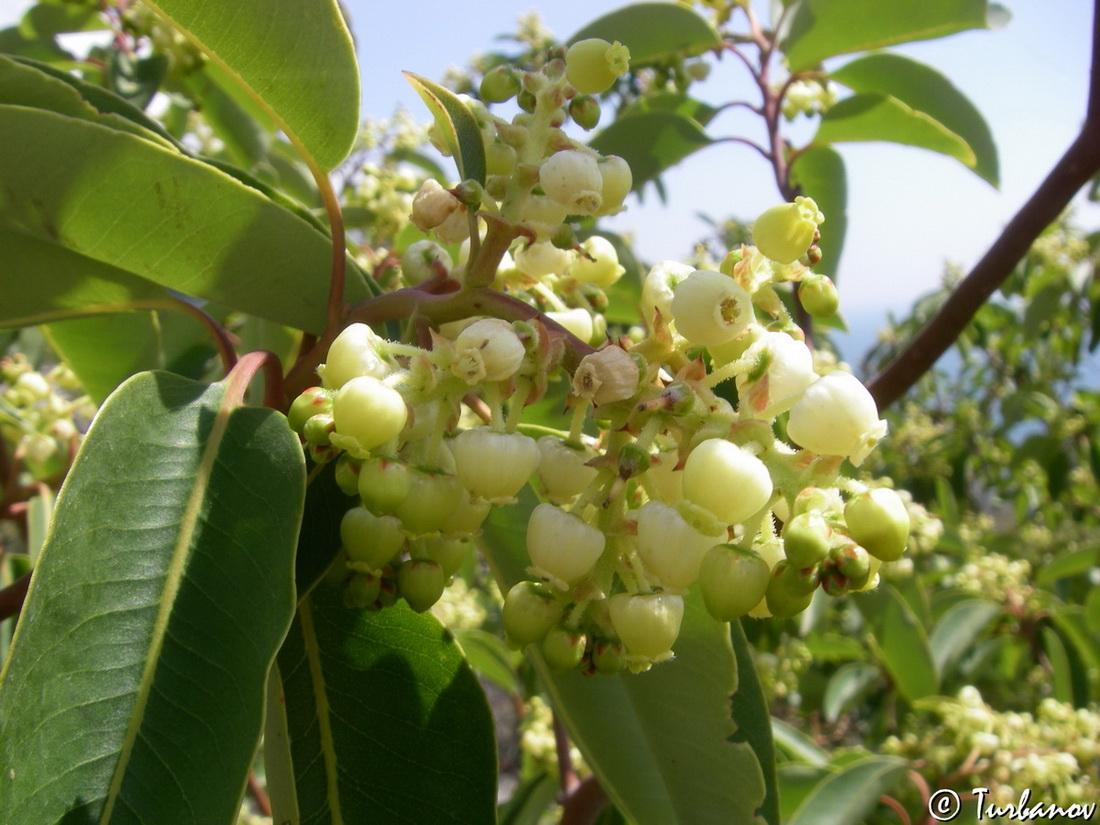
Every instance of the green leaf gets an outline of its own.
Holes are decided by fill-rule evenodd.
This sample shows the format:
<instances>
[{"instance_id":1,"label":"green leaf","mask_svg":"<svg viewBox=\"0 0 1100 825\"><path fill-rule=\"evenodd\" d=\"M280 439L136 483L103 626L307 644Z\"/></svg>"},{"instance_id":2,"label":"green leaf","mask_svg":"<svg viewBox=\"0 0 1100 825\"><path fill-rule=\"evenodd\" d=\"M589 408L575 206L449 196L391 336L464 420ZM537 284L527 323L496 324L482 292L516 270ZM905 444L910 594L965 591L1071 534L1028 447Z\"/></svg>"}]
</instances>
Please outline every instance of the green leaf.
<instances>
[{"instance_id":1,"label":"green leaf","mask_svg":"<svg viewBox=\"0 0 1100 825\"><path fill-rule=\"evenodd\" d=\"M207 361L218 354L208 331L193 318L174 312L136 312L77 319L49 324L44 330L52 346L78 377L88 395L98 404L130 376L146 370L162 369L193 379L203 378Z\"/></svg>"},{"instance_id":2,"label":"green leaf","mask_svg":"<svg viewBox=\"0 0 1100 825\"><path fill-rule=\"evenodd\" d=\"M987 26L986 0L924 0L900 4L883 2L879 0L804 0L794 15L783 46L792 74L810 69L828 57L921 40L943 37L956 32Z\"/></svg>"},{"instance_id":3,"label":"green leaf","mask_svg":"<svg viewBox=\"0 0 1100 825\"><path fill-rule=\"evenodd\" d=\"M42 551L10 656L0 679L0 821L33 825L64 822L226 823L234 820L261 732L265 678L294 613L293 556L305 487L302 449L282 416L268 409L238 407L222 385L203 385L165 373L143 373L124 384L101 408L60 493L46 546Z\"/></svg>"},{"instance_id":4,"label":"green leaf","mask_svg":"<svg viewBox=\"0 0 1100 825\"><path fill-rule=\"evenodd\" d=\"M926 633L910 607L890 584L882 584L878 589L854 595L853 601L864 616L871 631L869 642L893 679L901 696L909 703L938 692L938 675Z\"/></svg>"},{"instance_id":5,"label":"green leaf","mask_svg":"<svg viewBox=\"0 0 1100 825\"><path fill-rule=\"evenodd\" d=\"M819 767L828 764L829 753L818 745L814 740L788 723L772 717L771 722L774 740L784 754L790 759L810 765Z\"/></svg>"},{"instance_id":6,"label":"green leaf","mask_svg":"<svg viewBox=\"0 0 1100 825\"><path fill-rule=\"evenodd\" d=\"M7 227L0 221L0 249L5 250L0 265L0 274L12 284L25 283L25 288L7 288L0 304L0 327L33 325L85 313L119 311L135 300L165 300L166 290L162 287L119 269L81 255L63 247L22 234Z\"/></svg>"},{"instance_id":7,"label":"green leaf","mask_svg":"<svg viewBox=\"0 0 1100 825\"><path fill-rule=\"evenodd\" d=\"M813 198L825 217L819 245L822 251L822 261L813 267L818 273L836 277L846 235L848 221L847 212L847 180L843 160L839 153L829 146L812 146L797 156L790 166L791 182L798 187L803 195Z\"/></svg>"},{"instance_id":8,"label":"green leaf","mask_svg":"<svg viewBox=\"0 0 1100 825\"><path fill-rule=\"evenodd\" d=\"M882 93L871 92L856 94L837 103L823 115L813 141L814 145L848 142L885 141L922 148L952 157L971 169L977 164L977 157L966 141L926 114L915 110L896 98Z\"/></svg>"},{"instance_id":9,"label":"green leaf","mask_svg":"<svg viewBox=\"0 0 1100 825\"><path fill-rule=\"evenodd\" d=\"M822 708L826 722L833 723L882 680L879 666L863 662L850 662L841 666L829 680L822 701Z\"/></svg>"},{"instance_id":10,"label":"green leaf","mask_svg":"<svg viewBox=\"0 0 1100 825\"><path fill-rule=\"evenodd\" d=\"M20 21L18 29L22 36L30 40L37 39L46 40L58 34L85 31L102 30L108 28L107 22L97 6L66 2L58 3L37 2L30 7Z\"/></svg>"},{"instance_id":11,"label":"green leaf","mask_svg":"<svg viewBox=\"0 0 1100 825\"><path fill-rule=\"evenodd\" d=\"M824 768L798 763L785 763L778 766L777 772L780 794L782 821L788 822L798 808L814 789L830 773Z\"/></svg>"},{"instance_id":12,"label":"green leaf","mask_svg":"<svg viewBox=\"0 0 1100 825\"><path fill-rule=\"evenodd\" d=\"M189 294L299 329L321 332L325 325L332 241L308 222L222 172L160 144L82 120L18 106L0 105L0 208L0 227ZM354 305L370 295L360 272L350 261L345 299ZM3 261L4 276L37 292L39 272L11 272ZM78 288L84 268L56 275ZM42 311L54 307L54 296L39 296ZM34 299L23 296L20 303L34 303Z\"/></svg>"},{"instance_id":13,"label":"green leaf","mask_svg":"<svg viewBox=\"0 0 1100 825\"><path fill-rule=\"evenodd\" d=\"M534 779L523 783L516 789L511 798L498 812L498 825L538 825L560 792L560 782L544 772Z\"/></svg>"},{"instance_id":14,"label":"green leaf","mask_svg":"<svg viewBox=\"0 0 1100 825\"><path fill-rule=\"evenodd\" d=\"M990 129L979 111L948 78L927 65L903 56L888 53L863 56L830 73L831 78L859 93L878 92L892 96L917 111L927 115L964 140L974 153L973 171L995 187L999 185L999 170L997 150Z\"/></svg>"},{"instance_id":15,"label":"green leaf","mask_svg":"<svg viewBox=\"0 0 1100 825\"><path fill-rule=\"evenodd\" d=\"M520 691L519 681L511 657L519 655L509 650L500 637L478 628L468 628L454 632L456 639L464 654L467 661L476 673L492 682L506 692L519 695Z\"/></svg>"},{"instance_id":16,"label":"green leaf","mask_svg":"<svg viewBox=\"0 0 1100 825\"><path fill-rule=\"evenodd\" d=\"M1049 627L1042 627L1041 632L1042 648L1049 663L1051 692L1053 697L1060 702L1072 705L1074 701L1074 680L1072 665L1065 646L1058 633Z\"/></svg>"},{"instance_id":17,"label":"green leaf","mask_svg":"<svg viewBox=\"0 0 1100 825\"><path fill-rule=\"evenodd\" d=\"M619 41L630 49L630 66L636 67L676 55L692 55L719 48L723 45L721 37L709 22L687 6L673 3L653 2L632 4L603 16L585 26L565 42L571 43L590 38L601 38L609 42Z\"/></svg>"},{"instance_id":18,"label":"green leaf","mask_svg":"<svg viewBox=\"0 0 1100 825\"><path fill-rule=\"evenodd\" d=\"M1095 543L1088 546L1070 550L1060 553L1051 561L1045 564L1037 571L1035 581L1040 587L1048 588L1063 579L1086 574L1093 568L1100 565L1100 543Z\"/></svg>"},{"instance_id":19,"label":"green leaf","mask_svg":"<svg viewBox=\"0 0 1100 825\"><path fill-rule=\"evenodd\" d=\"M369 822L375 825L434 823L468 823L476 825L494 821L497 777L496 748L491 715L482 689L447 630L429 615L418 615L401 604L377 613L346 608L338 588L321 585L303 599L278 661L284 689L285 727L296 789L298 811L276 810L274 820L331 825Z\"/></svg>"},{"instance_id":20,"label":"green leaf","mask_svg":"<svg viewBox=\"0 0 1100 825\"><path fill-rule=\"evenodd\" d=\"M265 125L238 103L230 92L221 83L227 79L224 74L207 64L201 70L190 73L183 79L189 90L199 100L199 109L207 122L224 144L234 162L250 169L266 155L272 141L272 135Z\"/></svg>"},{"instance_id":21,"label":"green leaf","mask_svg":"<svg viewBox=\"0 0 1100 825\"><path fill-rule=\"evenodd\" d=\"M755 665L751 648L740 621L730 622L730 633L736 660L738 687L732 705L733 718L737 729L731 741L748 743L753 750L762 771L767 795L758 811L769 825L780 825L779 793L775 768L776 760L768 701L764 693Z\"/></svg>"},{"instance_id":22,"label":"green leaf","mask_svg":"<svg viewBox=\"0 0 1100 825\"><path fill-rule=\"evenodd\" d=\"M245 0L228 4L211 4L202 0L148 0L147 4L171 22L256 100L298 147L326 171L335 168L349 153L358 134L360 101L359 73L352 40L336 0Z\"/></svg>"},{"instance_id":23,"label":"green leaf","mask_svg":"<svg viewBox=\"0 0 1100 825\"><path fill-rule=\"evenodd\" d=\"M1065 605L1051 611L1051 618L1055 630L1066 645L1067 654L1070 660L1073 697L1072 702L1079 707L1085 706L1100 690L1100 648L1093 633L1090 631L1086 609L1079 605Z\"/></svg>"},{"instance_id":24,"label":"green leaf","mask_svg":"<svg viewBox=\"0 0 1100 825\"><path fill-rule=\"evenodd\" d=\"M887 757L869 757L848 764L840 771L825 778L803 802L786 825L848 825L865 821L865 817L875 807L880 796L890 791L909 769L909 764L904 760Z\"/></svg>"},{"instance_id":25,"label":"green leaf","mask_svg":"<svg viewBox=\"0 0 1100 825\"><path fill-rule=\"evenodd\" d=\"M135 106L142 109L146 108L158 90L169 68L169 58L162 54L155 54L145 58L135 58L121 50L111 50L107 65L107 75L108 83L112 91Z\"/></svg>"},{"instance_id":26,"label":"green leaf","mask_svg":"<svg viewBox=\"0 0 1100 825\"><path fill-rule=\"evenodd\" d=\"M483 140L478 122L472 113L453 92L421 76L406 71L404 74L431 112L450 155L455 159L460 178L484 184L486 177L486 164Z\"/></svg>"},{"instance_id":27,"label":"green leaf","mask_svg":"<svg viewBox=\"0 0 1100 825\"><path fill-rule=\"evenodd\" d=\"M949 667L971 648L977 638L1002 611L1000 605L978 599L968 599L956 603L946 611L936 624L929 639L931 649L937 672L942 679L947 675Z\"/></svg>"},{"instance_id":28,"label":"green leaf","mask_svg":"<svg viewBox=\"0 0 1100 825\"><path fill-rule=\"evenodd\" d=\"M727 628L710 618L696 593L685 599L685 617L675 649L676 659L644 674L591 679L578 674L550 675L537 656L533 657L555 709L610 798L623 814L638 825L762 823L756 812L764 802L766 787L759 763L748 745L730 740L735 731L729 700L739 701L735 655ZM533 494L525 490L516 506L493 511L479 543L503 591L522 578L529 563L524 548L526 520L535 503ZM756 713L766 714L766 709L756 705Z\"/></svg>"},{"instance_id":29,"label":"green leaf","mask_svg":"<svg viewBox=\"0 0 1100 825\"><path fill-rule=\"evenodd\" d=\"M693 120L705 127L721 110L708 104L683 94L671 92L662 92L641 97L631 105L618 113L618 119L645 112L662 111L673 112Z\"/></svg>"},{"instance_id":30,"label":"green leaf","mask_svg":"<svg viewBox=\"0 0 1100 825\"><path fill-rule=\"evenodd\" d=\"M8 55L17 55L44 61L62 62L76 60L71 54L64 50L52 39L26 38L16 26L0 29L0 53Z\"/></svg>"},{"instance_id":31,"label":"green leaf","mask_svg":"<svg viewBox=\"0 0 1100 825\"><path fill-rule=\"evenodd\" d=\"M633 175L633 189L640 190L643 184L656 178L663 172L703 147L715 142L695 120L673 111L649 111L636 114L617 120L589 141L592 148L604 155L617 155L627 160Z\"/></svg>"},{"instance_id":32,"label":"green leaf","mask_svg":"<svg viewBox=\"0 0 1100 825\"><path fill-rule=\"evenodd\" d=\"M815 662L832 663L863 660L867 658L867 650L858 640L850 636L837 632L826 632L820 635L811 635L804 640L807 647Z\"/></svg>"}]
</instances>

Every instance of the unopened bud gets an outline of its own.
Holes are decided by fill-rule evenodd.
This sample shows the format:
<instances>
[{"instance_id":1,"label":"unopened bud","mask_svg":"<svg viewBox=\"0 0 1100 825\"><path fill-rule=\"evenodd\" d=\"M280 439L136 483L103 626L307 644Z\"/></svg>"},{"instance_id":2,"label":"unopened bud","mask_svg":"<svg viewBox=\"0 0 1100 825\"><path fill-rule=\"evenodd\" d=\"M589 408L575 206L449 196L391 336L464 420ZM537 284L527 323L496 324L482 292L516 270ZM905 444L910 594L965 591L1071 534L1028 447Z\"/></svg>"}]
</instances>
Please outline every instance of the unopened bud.
<instances>
[{"instance_id":1,"label":"unopened bud","mask_svg":"<svg viewBox=\"0 0 1100 825\"><path fill-rule=\"evenodd\" d=\"M573 393L579 397L590 401L596 406L632 398L637 392L640 372L636 363L624 349L615 345L608 345L594 353L589 354L582 359L574 375L572 383Z\"/></svg>"}]
</instances>

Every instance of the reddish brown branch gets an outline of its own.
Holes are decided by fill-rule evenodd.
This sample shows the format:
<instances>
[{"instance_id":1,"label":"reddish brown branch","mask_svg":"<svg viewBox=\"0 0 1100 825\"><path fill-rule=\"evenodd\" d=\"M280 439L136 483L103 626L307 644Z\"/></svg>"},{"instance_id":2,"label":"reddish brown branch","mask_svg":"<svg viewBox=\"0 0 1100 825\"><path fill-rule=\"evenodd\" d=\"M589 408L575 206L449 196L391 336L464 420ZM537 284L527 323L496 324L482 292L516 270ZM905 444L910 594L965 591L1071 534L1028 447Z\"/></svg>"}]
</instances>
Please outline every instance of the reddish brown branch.
<instances>
[{"instance_id":1,"label":"reddish brown branch","mask_svg":"<svg viewBox=\"0 0 1100 825\"><path fill-rule=\"evenodd\" d=\"M867 385L881 410L895 402L949 349L980 308L1007 278L1041 232L1058 218L1074 196L1100 169L1100 0L1095 0L1094 9L1090 86L1085 122L1079 135L1031 197L1019 210L987 252L957 287L937 314L897 356Z\"/></svg>"},{"instance_id":2,"label":"reddish brown branch","mask_svg":"<svg viewBox=\"0 0 1100 825\"><path fill-rule=\"evenodd\" d=\"M250 772L248 779L248 792L255 803L260 814L268 817L272 817L272 807L267 793L264 787L259 781L254 772Z\"/></svg>"},{"instance_id":3,"label":"reddish brown branch","mask_svg":"<svg viewBox=\"0 0 1100 825\"><path fill-rule=\"evenodd\" d=\"M578 784L573 791L564 798L560 825L592 825L597 819L599 815L610 803L606 793L594 777L590 776Z\"/></svg>"}]
</instances>

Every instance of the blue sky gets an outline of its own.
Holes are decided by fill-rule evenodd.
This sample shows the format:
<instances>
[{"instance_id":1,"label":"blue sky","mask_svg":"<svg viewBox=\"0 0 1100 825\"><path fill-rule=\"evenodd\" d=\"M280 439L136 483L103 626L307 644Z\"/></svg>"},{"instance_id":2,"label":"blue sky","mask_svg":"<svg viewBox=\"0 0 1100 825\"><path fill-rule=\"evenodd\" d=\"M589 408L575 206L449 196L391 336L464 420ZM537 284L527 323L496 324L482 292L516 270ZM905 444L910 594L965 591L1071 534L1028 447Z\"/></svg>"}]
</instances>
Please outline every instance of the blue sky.
<instances>
[{"instance_id":1,"label":"blue sky","mask_svg":"<svg viewBox=\"0 0 1100 825\"><path fill-rule=\"evenodd\" d=\"M985 115L1000 151L1002 187L998 192L952 159L913 149L883 144L849 144L841 147L849 175L849 233L838 279L844 312L851 318L878 319L889 309L899 311L940 282L946 260L968 267L976 261L1073 140L1083 116L1087 87L1091 3L1086 0L1007 0L1014 19L1000 31L973 31L897 49L946 73ZM476 4L430 0L384 3L375 0L345 0L355 36L363 78L363 117L386 118L402 103L416 118L427 120L427 112L402 76L402 69L439 79L449 66L464 65L474 53L494 49L497 34L513 31L518 14L537 8L550 31L563 40L594 18L624 5L620 0L558 0L543 4L484 0ZM632 233L644 260L684 257L707 229L695 213L750 218L779 199L768 167L752 150L725 143L697 153L667 175L668 205L651 196L614 219L609 229ZM699 96L715 104L734 99L754 99L746 72L729 57L717 65L706 83L695 87ZM712 124L712 134L757 136L759 129L751 117L731 113ZM1100 227L1100 207L1081 203L1077 222L1088 228ZM0 24L29 3L8 1L0 11Z\"/></svg>"}]
</instances>

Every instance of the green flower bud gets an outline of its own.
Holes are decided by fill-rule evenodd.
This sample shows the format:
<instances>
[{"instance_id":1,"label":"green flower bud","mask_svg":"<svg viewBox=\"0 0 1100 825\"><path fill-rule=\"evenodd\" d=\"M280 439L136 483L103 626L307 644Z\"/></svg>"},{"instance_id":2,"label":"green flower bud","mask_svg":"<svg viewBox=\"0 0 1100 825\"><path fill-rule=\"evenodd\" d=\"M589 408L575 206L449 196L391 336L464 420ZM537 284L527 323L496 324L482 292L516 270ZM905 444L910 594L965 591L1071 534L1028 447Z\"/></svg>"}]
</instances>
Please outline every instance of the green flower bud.
<instances>
[{"instance_id":1,"label":"green flower bud","mask_svg":"<svg viewBox=\"0 0 1100 825\"><path fill-rule=\"evenodd\" d=\"M804 309L812 316L819 319L829 319L835 315L839 307L839 296L834 282L828 277L823 275L812 274L803 278L798 288L798 299Z\"/></svg>"},{"instance_id":2,"label":"green flower bud","mask_svg":"<svg viewBox=\"0 0 1100 825\"><path fill-rule=\"evenodd\" d=\"M399 392L386 386L373 376L362 376L348 381L336 395L333 410L335 434L331 440L333 444L347 450L357 457L365 458L368 451L397 437L407 422L408 414L404 399Z\"/></svg>"},{"instance_id":3,"label":"green flower bud","mask_svg":"<svg viewBox=\"0 0 1100 825\"><path fill-rule=\"evenodd\" d=\"M449 580L461 567L470 556L473 545L467 538L450 538L439 536L441 537L430 537L423 542L422 552L424 557L439 563L445 580Z\"/></svg>"},{"instance_id":4,"label":"green flower bud","mask_svg":"<svg viewBox=\"0 0 1100 825\"><path fill-rule=\"evenodd\" d=\"M653 664L673 658L672 647L678 637L683 616L684 604L681 596L667 593L633 594L621 593L611 597L609 607L611 623L627 651L626 661L633 671L646 670Z\"/></svg>"},{"instance_id":5,"label":"green flower bud","mask_svg":"<svg viewBox=\"0 0 1100 825\"><path fill-rule=\"evenodd\" d=\"M441 268L445 273L449 273L454 265L450 254L440 244L428 239L423 239L410 244L401 258L401 267L404 282L409 285L416 285L436 275L437 268Z\"/></svg>"},{"instance_id":6,"label":"green flower bud","mask_svg":"<svg viewBox=\"0 0 1100 825\"><path fill-rule=\"evenodd\" d=\"M334 474L337 485L344 494L350 496L358 495L359 474L361 462L346 453L341 453L337 460L334 470Z\"/></svg>"},{"instance_id":7,"label":"green flower bud","mask_svg":"<svg viewBox=\"0 0 1100 825\"><path fill-rule=\"evenodd\" d=\"M582 663L587 646L587 635L580 631L561 624L551 628L540 644L541 653L552 671L562 673L574 670Z\"/></svg>"},{"instance_id":8,"label":"green flower bud","mask_svg":"<svg viewBox=\"0 0 1100 825\"><path fill-rule=\"evenodd\" d=\"M313 416L322 413L331 414L332 408L332 393L321 387L312 387L305 390L293 401L287 414L288 422L292 430L298 433L302 433L306 421Z\"/></svg>"},{"instance_id":9,"label":"green flower bud","mask_svg":"<svg viewBox=\"0 0 1100 825\"><path fill-rule=\"evenodd\" d=\"M358 474L357 491L365 508L377 515L394 513L399 505L409 496L409 469L405 464L394 459L374 456L363 461Z\"/></svg>"},{"instance_id":10,"label":"green flower bud","mask_svg":"<svg viewBox=\"0 0 1100 825\"><path fill-rule=\"evenodd\" d=\"M402 522L406 531L412 535L422 535L438 532L455 511L462 500L462 484L456 476L439 470L429 470L416 468L409 471L409 493L393 511Z\"/></svg>"},{"instance_id":11,"label":"green flower bud","mask_svg":"<svg viewBox=\"0 0 1100 825\"><path fill-rule=\"evenodd\" d=\"M756 552L730 545L717 545L710 550L704 558L700 570L699 581L700 591L709 614L718 621L731 622L745 615L760 603L767 591L771 576L767 563Z\"/></svg>"},{"instance_id":12,"label":"green flower bud","mask_svg":"<svg viewBox=\"0 0 1100 825\"><path fill-rule=\"evenodd\" d=\"M907 545L910 529L910 519L907 508L896 492L887 488L876 488L853 497L845 507L844 516L849 535L870 554L883 561L895 561L901 557Z\"/></svg>"},{"instance_id":13,"label":"green flower bud","mask_svg":"<svg viewBox=\"0 0 1100 825\"><path fill-rule=\"evenodd\" d=\"M570 101L568 111L571 118L584 130L589 131L598 125L601 115L600 105L596 98L588 95L578 95Z\"/></svg>"},{"instance_id":14,"label":"green flower bud","mask_svg":"<svg viewBox=\"0 0 1100 825\"><path fill-rule=\"evenodd\" d=\"M754 224L752 234L756 245L763 254L777 263L790 264L803 255L814 241L815 232L824 219L816 204L811 198L799 197L792 203L782 204L768 209L758 217Z\"/></svg>"},{"instance_id":15,"label":"green flower bud","mask_svg":"<svg viewBox=\"0 0 1100 825\"><path fill-rule=\"evenodd\" d=\"M359 565L364 565L363 572L379 570L391 561L404 546L406 538L400 521L392 516L375 516L363 507L353 507L346 512L341 521L340 530L341 540L350 564L356 569L360 569Z\"/></svg>"},{"instance_id":16,"label":"green flower bud","mask_svg":"<svg viewBox=\"0 0 1100 825\"><path fill-rule=\"evenodd\" d=\"M773 570L766 593L766 605L771 614L778 618L790 618L804 611L813 599L813 588L809 588L796 569L781 560ZM813 580L812 574L809 579Z\"/></svg>"},{"instance_id":17,"label":"green flower bud","mask_svg":"<svg viewBox=\"0 0 1100 825\"><path fill-rule=\"evenodd\" d=\"M629 70L629 50L617 41L613 44L598 38L590 38L573 43L566 53L566 76L570 84L581 94L598 94L610 89L617 79Z\"/></svg>"},{"instance_id":18,"label":"green flower bud","mask_svg":"<svg viewBox=\"0 0 1100 825\"><path fill-rule=\"evenodd\" d=\"M354 573L347 583L343 592L345 605L350 608L365 609L372 607L380 597L382 584L380 576L370 573Z\"/></svg>"},{"instance_id":19,"label":"green flower bud","mask_svg":"<svg viewBox=\"0 0 1100 825\"><path fill-rule=\"evenodd\" d=\"M512 587L506 596L502 608L501 617L508 640L518 647L541 641L553 627L560 622L563 614L563 606L554 597L546 585L529 581L523 581Z\"/></svg>"},{"instance_id":20,"label":"green flower bud","mask_svg":"<svg viewBox=\"0 0 1100 825\"><path fill-rule=\"evenodd\" d=\"M829 555L831 529L825 519L818 512L811 511L801 513L793 517L784 525L783 532L784 549L786 557L790 564L799 569L809 568L823 561Z\"/></svg>"},{"instance_id":21,"label":"green flower bud","mask_svg":"<svg viewBox=\"0 0 1100 825\"><path fill-rule=\"evenodd\" d=\"M614 640L596 639L591 646L591 662L596 671L603 675L613 676L622 671L627 666L625 649L622 644Z\"/></svg>"},{"instance_id":22,"label":"green flower bud","mask_svg":"<svg viewBox=\"0 0 1100 825\"><path fill-rule=\"evenodd\" d=\"M422 613L431 608L440 598L445 588L445 579L440 564L434 560L420 559L413 559L402 564L398 572L398 587L400 594L415 612Z\"/></svg>"},{"instance_id":23,"label":"green flower bud","mask_svg":"<svg viewBox=\"0 0 1100 825\"><path fill-rule=\"evenodd\" d=\"M490 71L482 78L479 88L479 95L482 100L491 103L502 103L510 99L520 92L521 83L514 69L507 65L499 65Z\"/></svg>"},{"instance_id":24,"label":"green flower bud","mask_svg":"<svg viewBox=\"0 0 1100 825\"><path fill-rule=\"evenodd\" d=\"M328 447L331 441L331 436L335 429L334 417L330 414L319 413L306 420L303 429L303 435L308 445L318 447Z\"/></svg>"},{"instance_id":25,"label":"green flower bud","mask_svg":"<svg viewBox=\"0 0 1100 825\"><path fill-rule=\"evenodd\" d=\"M391 373L392 368L384 361L379 353L379 343L381 339L366 324L356 323L348 326L339 334L330 347L326 363L319 367L318 371L326 388L338 390L353 378L368 375L380 379Z\"/></svg>"}]
</instances>

